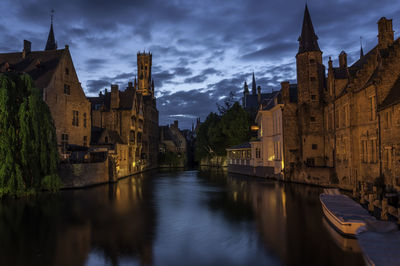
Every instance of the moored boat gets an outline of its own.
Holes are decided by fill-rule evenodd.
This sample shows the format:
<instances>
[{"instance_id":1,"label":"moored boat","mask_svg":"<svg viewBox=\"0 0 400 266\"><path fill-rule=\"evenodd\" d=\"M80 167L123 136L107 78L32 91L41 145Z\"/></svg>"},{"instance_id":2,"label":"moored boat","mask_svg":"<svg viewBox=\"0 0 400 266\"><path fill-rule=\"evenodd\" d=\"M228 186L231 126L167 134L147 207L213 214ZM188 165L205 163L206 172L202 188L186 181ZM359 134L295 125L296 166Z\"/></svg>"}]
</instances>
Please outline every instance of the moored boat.
<instances>
[{"instance_id":1,"label":"moored boat","mask_svg":"<svg viewBox=\"0 0 400 266\"><path fill-rule=\"evenodd\" d=\"M400 232L397 225L391 222L375 221L367 221L365 226L360 228L357 233L357 240L362 251L366 265L377 266L396 266L400 265Z\"/></svg>"},{"instance_id":2,"label":"moored boat","mask_svg":"<svg viewBox=\"0 0 400 266\"><path fill-rule=\"evenodd\" d=\"M324 193L320 194L320 199L323 211L326 217L331 224L341 233L345 235L351 236L355 236L357 229L365 225L365 220L375 220L375 218L370 215L363 207L347 196L342 194L336 189L324 189Z\"/></svg>"}]
</instances>

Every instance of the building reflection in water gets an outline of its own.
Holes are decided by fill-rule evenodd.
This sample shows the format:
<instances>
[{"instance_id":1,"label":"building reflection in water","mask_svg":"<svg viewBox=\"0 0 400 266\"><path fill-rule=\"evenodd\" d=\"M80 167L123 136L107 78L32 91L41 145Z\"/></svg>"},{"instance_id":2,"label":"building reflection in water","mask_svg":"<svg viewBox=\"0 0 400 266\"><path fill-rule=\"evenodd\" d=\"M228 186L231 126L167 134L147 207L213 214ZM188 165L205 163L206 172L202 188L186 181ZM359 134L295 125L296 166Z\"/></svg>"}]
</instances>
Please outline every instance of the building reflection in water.
<instances>
[{"instance_id":1,"label":"building reflection in water","mask_svg":"<svg viewBox=\"0 0 400 266\"><path fill-rule=\"evenodd\" d=\"M121 180L116 184L98 186L86 189L61 191L57 196L43 195L33 199L7 200L0 201L0 265L127 265L209 265L363 265L362 257L351 243L336 237L323 222L319 196L321 189L297 184L286 184L248 177L228 175L225 171L203 170L197 171L148 173ZM344 249L339 243L345 243Z\"/></svg>"},{"instance_id":2,"label":"building reflection in water","mask_svg":"<svg viewBox=\"0 0 400 266\"><path fill-rule=\"evenodd\" d=\"M278 256L284 265L364 265L360 254L355 246L345 249L339 245L322 221L323 216L319 200L320 188L298 184L280 183L270 180L266 180L227 173L223 171L215 171L203 170L202 177L212 176L213 182L227 187L224 205L231 208L224 208L227 217L237 216L243 218L253 219L256 224L260 238L267 252ZM220 204L215 202L208 202L213 209ZM355 244L352 241L349 245Z\"/></svg>"},{"instance_id":3,"label":"building reflection in water","mask_svg":"<svg viewBox=\"0 0 400 266\"><path fill-rule=\"evenodd\" d=\"M153 243L156 218L154 208L152 208L153 196L153 190L151 180L146 179L142 176L136 176L132 178L128 178L112 185L106 185L80 190L63 191L57 196L42 196L32 200L9 200L0 202L0 265L84 265L89 261L93 261L92 255L96 257L96 262L100 264L118 265L121 258L126 262L144 265L151 265L153 260Z\"/></svg>"}]
</instances>

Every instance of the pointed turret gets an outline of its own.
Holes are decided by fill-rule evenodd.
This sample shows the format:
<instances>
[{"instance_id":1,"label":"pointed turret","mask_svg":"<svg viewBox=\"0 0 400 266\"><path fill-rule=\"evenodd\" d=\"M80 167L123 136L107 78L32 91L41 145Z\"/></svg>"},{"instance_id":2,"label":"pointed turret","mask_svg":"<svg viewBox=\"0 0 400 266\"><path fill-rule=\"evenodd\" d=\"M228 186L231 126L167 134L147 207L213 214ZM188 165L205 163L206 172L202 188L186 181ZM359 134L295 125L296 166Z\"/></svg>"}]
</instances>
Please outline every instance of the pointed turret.
<instances>
[{"instance_id":1,"label":"pointed turret","mask_svg":"<svg viewBox=\"0 0 400 266\"><path fill-rule=\"evenodd\" d=\"M364 55L362 44L362 37L360 37L360 59L365 56Z\"/></svg>"},{"instance_id":2,"label":"pointed turret","mask_svg":"<svg viewBox=\"0 0 400 266\"><path fill-rule=\"evenodd\" d=\"M244 95L248 95L249 93L247 82L245 80L244 87Z\"/></svg>"},{"instance_id":3,"label":"pointed turret","mask_svg":"<svg viewBox=\"0 0 400 266\"><path fill-rule=\"evenodd\" d=\"M52 50L56 50L57 48L57 42L56 44L53 28L53 20L54 10L52 10L51 19L51 24L49 33L48 38L45 49L45 51Z\"/></svg>"},{"instance_id":4,"label":"pointed turret","mask_svg":"<svg viewBox=\"0 0 400 266\"><path fill-rule=\"evenodd\" d=\"M298 53L301 53L313 51L320 51L320 49L318 43L318 38L314 31L314 30L310 15L309 13L307 4L306 3L303 21L302 31L301 35L298 40L299 42L299 49Z\"/></svg>"},{"instance_id":5,"label":"pointed turret","mask_svg":"<svg viewBox=\"0 0 400 266\"><path fill-rule=\"evenodd\" d=\"M252 95L256 95L256 84L254 72L253 71L252 82Z\"/></svg>"}]
</instances>

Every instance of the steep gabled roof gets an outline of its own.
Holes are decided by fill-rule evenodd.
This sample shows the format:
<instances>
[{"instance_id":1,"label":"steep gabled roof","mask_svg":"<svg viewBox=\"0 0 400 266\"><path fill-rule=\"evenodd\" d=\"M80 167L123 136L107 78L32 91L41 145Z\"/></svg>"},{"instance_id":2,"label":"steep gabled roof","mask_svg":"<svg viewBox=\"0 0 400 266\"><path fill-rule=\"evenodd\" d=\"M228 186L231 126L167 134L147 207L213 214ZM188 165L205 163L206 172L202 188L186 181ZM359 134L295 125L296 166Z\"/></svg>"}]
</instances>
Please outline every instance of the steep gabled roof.
<instances>
[{"instance_id":1,"label":"steep gabled roof","mask_svg":"<svg viewBox=\"0 0 400 266\"><path fill-rule=\"evenodd\" d=\"M300 54L301 53L313 51L320 51L320 49L318 43L318 38L316 34L315 33L312 22L311 17L308 10L308 6L306 4L305 9L303 21L302 31L301 35L298 40L299 42L299 49L298 53Z\"/></svg>"},{"instance_id":2,"label":"steep gabled roof","mask_svg":"<svg viewBox=\"0 0 400 266\"><path fill-rule=\"evenodd\" d=\"M120 91L119 94L120 101L119 102L119 108L121 109L125 109L129 110L133 108L135 97L135 91L132 87L132 89L127 89L124 91Z\"/></svg>"},{"instance_id":3,"label":"steep gabled roof","mask_svg":"<svg viewBox=\"0 0 400 266\"><path fill-rule=\"evenodd\" d=\"M347 69L343 68L333 68L333 75L335 79L348 79L348 74Z\"/></svg>"},{"instance_id":4,"label":"steep gabled roof","mask_svg":"<svg viewBox=\"0 0 400 266\"><path fill-rule=\"evenodd\" d=\"M25 59L22 52L8 53L4 53L0 54L0 66L1 72L12 71L22 73L26 73L30 75L34 81L35 85L40 89L42 89L48 86L51 79L63 55L66 50L64 49L59 50L43 51L36 51L26 54ZM5 68L8 64L8 69Z\"/></svg>"},{"instance_id":5,"label":"steep gabled roof","mask_svg":"<svg viewBox=\"0 0 400 266\"><path fill-rule=\"evenodd\" d=\"M389 93L382 103L379 107L379 109L384 109L398 103L400 103L400 76L399 76L393 85L389 92Z\"/></svg>"},{"instance_id":6,"label":"steep gabled roof","mask_svg":"<svg viewBox=\"0 0 400 266\"><path fill-rule=\"evenodd\" d=\"M378 49L376 45L374 48L369 51L369 52L354 63L348 68L350 76L354 76L353 77L357 74L357 71L361 70L370 59L371 58L375 56L376 56L376 51L377 53Z\"/></svg>"}]
</instances>

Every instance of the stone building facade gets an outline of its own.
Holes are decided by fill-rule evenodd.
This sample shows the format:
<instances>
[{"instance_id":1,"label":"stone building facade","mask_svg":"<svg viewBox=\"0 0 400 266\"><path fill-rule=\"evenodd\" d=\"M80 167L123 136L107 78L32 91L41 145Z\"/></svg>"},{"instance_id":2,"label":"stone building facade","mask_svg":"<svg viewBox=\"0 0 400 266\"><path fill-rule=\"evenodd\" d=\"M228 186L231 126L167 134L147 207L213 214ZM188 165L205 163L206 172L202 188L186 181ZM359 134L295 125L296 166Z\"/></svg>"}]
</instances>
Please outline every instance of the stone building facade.
<instances>
[{"instance_id":1,"label":"stone building facade","mask_svg":"<svg viewBox=\"0 0 400 266\"><path fill-rule=\"evenodd\" d=\"M58 144L60 153L62 157L66 157L70 146L79 146L88 147L91 140L91 130L90 103L86 98L78 78L69 49L67 44L64 49L57 49L57 45L54 36L53 27L52 23L51 25L45 51L31 51L31 42L24 40L23 52L7 53L0 54L0 71L5 72L14 71L20 73L28 73L32 78L36 87L39 88L43 96L43 100L47 103L51 112L56 130Z\"/></svg>"},{"instance_id":2,"label":"stone building facade","mask_svg":"<svg viewBox=\"0 0 400 266\"><path fill-rule=\"evenodd\" d=\"M359 60L348 67L347 55L344 51L339 54L339 67L334 67L331 58L328 63L328 75L325 77L325 68L322 61L322 55L307 6L306 6L302 31L299 41L299 50L296 57L297 65L297 84L282 83L282 96L284 105L283 118L285 169L285 178L295 181L325 185L337 185L343 188L360 190L362 185L371 186L383 181L387 189L399 190L398 155L396 151L399 144L400 110L400 39L394 40L392 20L381 18L378 22L378 44L365 55L361 47ZM297 90L297 97L293 97L295 90Z\"/></svg>"},{"instance_id":3,"label":"stone building facade","mask_svg":"<svg viewBox=\"0 0 400 266\"><path fill-rule=\"evenodd\" d=\"M188 145L187 140L183 133L179 128L177 119L173 124L165 126L159 126L159 132L160 136L159 143L160 161L161 167L185 167L187 164L188 158Z\"/></svg>"},{"instance_id":4,"label":"stone building facade","mask_svg":"<svg viewBox=\"0 0 400 266\"><path fill-rule=\"evenodd\" d=\"M158 143L158 112L156 108L156 100L154 96L154 83L151 79L151 54L144 54L138 53L138 72L139 82L135 79L134 83L129 82L127 88L123 91L119 90L118 85L111 85L111 91L105 89L104 93L100 92L98 97L92 97L88 98L91 103L91 113L93 132L96 136L92 142L92 146L110 146L110 150L113 150L116 157L117 165L117 171L119 177L131 174L147 169L157 167Z\"/></svg>"}]
</instances>

